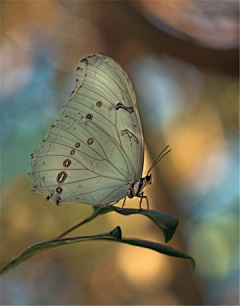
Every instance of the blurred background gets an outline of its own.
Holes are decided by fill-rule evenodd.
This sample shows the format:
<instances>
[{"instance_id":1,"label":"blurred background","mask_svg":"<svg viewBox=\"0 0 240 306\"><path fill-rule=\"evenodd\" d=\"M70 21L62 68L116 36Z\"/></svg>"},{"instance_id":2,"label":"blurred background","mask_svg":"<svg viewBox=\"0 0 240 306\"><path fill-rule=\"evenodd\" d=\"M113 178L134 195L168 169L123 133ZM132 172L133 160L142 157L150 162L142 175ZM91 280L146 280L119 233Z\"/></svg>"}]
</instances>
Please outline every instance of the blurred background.
<instances>
[{"instance_id":1,"label":"blurred background","mask_svg":"<svg viewBox=\"0 0 240 306\"><path fill-rule=\"evenodd\" d=\"M33 243L54 238L91 213L92 209L89 205L74 204L57 207L48 202L40 195L32 192L28 174L30 167L30 155L41 141L56 118L60 107L66 103L75 83L75 70L79 60L97 52L102 52L116 59L128 73L133 83L137 94L144 132L146 148L145 173L152 162L167 144L173 150L153 170L154 183L146 189L151 208L172 214L180 220L179 226L169 245L188 253L195 258L197 265L194 274L188 261L162 255L149 250L108 242L85 242L44 252L23 263L1 278L1 305L222 305L239 305L239 217L238 194L238 149L239 49L239 1L208 1L188 0L166 1L1 1L1 62L2 74L1 86L2 134L1 177L2 191L1 214L1 266ZM123 228L123 237L139 237L163 243L163 237L155 225L142 216L123 217L112 213L101 217L71 234L73 236L95 234L110 230L119 224ZM127 200L127 207L138 207L139 200Z\"/></svg>"}]
</instances>

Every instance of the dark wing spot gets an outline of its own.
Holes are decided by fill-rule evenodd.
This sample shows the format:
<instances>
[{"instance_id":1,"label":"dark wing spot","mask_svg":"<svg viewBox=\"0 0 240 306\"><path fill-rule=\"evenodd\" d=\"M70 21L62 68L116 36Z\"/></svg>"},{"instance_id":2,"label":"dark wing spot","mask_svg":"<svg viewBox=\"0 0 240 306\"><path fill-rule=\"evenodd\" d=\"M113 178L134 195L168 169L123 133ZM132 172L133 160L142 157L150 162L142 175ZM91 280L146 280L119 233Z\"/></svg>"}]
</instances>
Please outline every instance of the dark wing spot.
<instances>
[{"instance_id":1,"label":"dark wing spot","mask_svg":"<svg viewBox=\"0 0 240 306\"><path fill-rule=\"evenodd\" d=\"M89 113L86 115L86 119L91 120L92 120L93 116L91 113Z\"/></svg>"},{"instance_id":2,"label":"dark wing spot","mask_svg":"<svg viewBox=\"0 0 240 306\"><path fill-rule=\"evenodd\" d=\"M89 138L87 141L88 145L90 145L94 142L93 138Z\"/></svg>"},{"instance_id":3,"label":"dark wing spot","mask_svg":"<svg viewBox=\"0 0 240 306\"><path fill-rule=\"evenodd\" d=\"M57 181L58 183L62 183L66 180L67 176L67 173L65 171L61 171L57 176Z\"/></svg>"},{"instance_id":4,"label":"dark wing spot","mask_svg":"<svg viewBox=\"0 0 240 306\"><path fill-rule=\"evenodd\" d=\"M71 160L70 159L66 159L65 161L64 159L63 166L65 167L69 167L71 164Z\"/></svg>"},{"instance_id":5,"label":"dark wing spot","mask_svg":"<svg viewBox=\"0 0 240 306\"><path fill-rule=\"evenodd\" d=\"M57 187L56 189L56 193L61 194L63 190L62 189L61 187Z\"/></svg>"}]
</instances>

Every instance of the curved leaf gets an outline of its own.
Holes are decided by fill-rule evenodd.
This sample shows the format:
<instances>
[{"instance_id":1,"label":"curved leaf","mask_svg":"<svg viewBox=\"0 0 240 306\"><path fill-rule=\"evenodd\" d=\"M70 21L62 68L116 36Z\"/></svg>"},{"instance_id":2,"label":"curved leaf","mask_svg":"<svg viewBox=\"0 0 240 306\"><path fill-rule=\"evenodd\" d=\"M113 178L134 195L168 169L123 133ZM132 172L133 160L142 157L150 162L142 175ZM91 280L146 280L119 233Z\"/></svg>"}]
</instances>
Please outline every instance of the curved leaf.
<instances>
[{"instance_id":1,"label":"curved leaf","mask_svg":"<svg viewBox=\"0 0 240 306\"><path fill-rule=\"evenodd\" d=\"M33 244L22 252L19 256L12 259L0 270L0 274L6 273L9 269L10 270L24 261L39 253L52 248L67 244L77 243L78 242L90 240L102 240L103 238L107 238L108 240L112 240L121 241L121 229L118 225L116 228L109 232L91 236L84 236L72 238L64 238L51 240Z\"/></svg>"},{"instance_id":2,"label":"curved leaf","mask_svg":"<svg viewBox=\"0 0 240 306\"><path fill-rule=\"evenodd\" d=\"M109 206L95 206L93 207L94 211L91 215L59 236L58 238L60 238L64 236L73 230L82 225L92 220L98 216L99 215L111 212L113 211L125 216L135 214L139 214L143 215L147 217L151 220L161 229L163 233L165 238L165 242L168 242L172 237L178 225L179 220L173 216L167 213L151 210L139 209L135 209L121 208L111 205Z\"/></svg>"},{"instance_id":3,"label":"curved leaf","mask_svg":"<svg viewBox=\"0 0 240 306\"><path fill-rule=\"evenodd\" d=\"M143 215L147 217L155 223L162 231L165 237L165 242L168 242L172 237L178 225L179 220L173 216L164 212L156 211L152 210L138 209L125 209L113 206L111 206L112 210L113 210L120 214L125 215L139 214Z\"/></svg>"},{"instance_id":4,"label":"curved leaf","mask_svg":"<svg viewBox=\"0 0 240 306\"><path fill-rule=\"evenodd\" d=\"M132 239L122 239L121 242L128 244L145 248L151 249L158 252L166 255L171 256L187 259L189 260L193 268L194 271L196 263L195 262L194 258L180 251L169 246L157 243L150 241L138 239L134 239L130 238Z\"/></svg>"},{"instance_id":5,"label":"curved leaf","mask_svg":"<svg viewBox=\"0 0 240 306\"><path fill-rule=\"evenodd\" d=\"M150 241L138 239L130 238L126 239L122 239L121 229L118 225L116 228L109 232L91 236L85 236L70 238L64 238L51 240L38 243L32 245L22 252L19 256L12 259L0 270L0 274L3 274L10 270L24 261L39 253L49 249L63 245L75 243L83 241L92 240L105 240L119 242L136 246L147 248L169 256L178 257L188 259L191 263L194 270L195 266L195 260L190 256L186 254L171 247L165 245Z\"/></svg>"}]
</instances>

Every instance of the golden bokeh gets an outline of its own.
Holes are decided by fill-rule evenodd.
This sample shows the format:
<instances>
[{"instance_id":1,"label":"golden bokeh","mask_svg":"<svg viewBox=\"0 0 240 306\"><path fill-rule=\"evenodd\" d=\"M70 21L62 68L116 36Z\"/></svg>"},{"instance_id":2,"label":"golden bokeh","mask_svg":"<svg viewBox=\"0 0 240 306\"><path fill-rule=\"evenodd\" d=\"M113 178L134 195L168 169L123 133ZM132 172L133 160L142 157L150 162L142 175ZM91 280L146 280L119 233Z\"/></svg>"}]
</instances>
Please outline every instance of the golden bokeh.
<instances>
[{"instance_id":1,"label":"golden bokeh","mask_svg":"<svg viewBox=\"0 0 240 306\"><path fill-rule=\"evenodd\" d=\"M239 97L238 62L238 53L236 30L238 10L234 1L229 1L229 12L224 1L214 2L216 10L210 4L203 5L201 0L189 1L161 2L147 1L1 1L1 57L2 143L1 267L29 246L38 242L52 239L93 213L90 205L74 204L57 207L48 202L39 194L33 193L28 175L30 168L30 155L40 142L55 119L60 108L67 100L74 85L76 64L83 58L98 52L104 53L116 59L129 74L137 93L146 144L144 175L163 148L169 145L172 150L152 171L153 184L146 189L151 209L163 211L173 215L181 221L169 245L193 256L197 263L196 271L192 273L190 264L186 260L167 256L145 249L115 242L91 241L56 248L37 255L18 266L2 277L1 304L6 305L201 305L234 305L238 297L239 222L237 181L238 177L238 101ZM122 228L123 238L138 238L164 243L164 236L150 220L141 215L123 216L113 212L101 216L71 233L71 237L97 234L109 231L118 225ZM139 208L139 199L127 199L126 208Z\"/></svg>"}]
</instances>

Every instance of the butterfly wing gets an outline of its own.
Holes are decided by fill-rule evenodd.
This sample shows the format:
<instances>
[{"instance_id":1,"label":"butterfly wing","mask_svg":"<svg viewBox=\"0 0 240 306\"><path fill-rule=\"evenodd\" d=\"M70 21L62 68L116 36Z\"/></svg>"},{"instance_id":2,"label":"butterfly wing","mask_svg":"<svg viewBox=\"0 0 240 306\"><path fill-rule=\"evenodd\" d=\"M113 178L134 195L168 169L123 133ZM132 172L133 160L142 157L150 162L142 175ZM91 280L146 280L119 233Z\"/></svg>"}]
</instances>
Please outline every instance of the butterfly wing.
<instances>
[{"instance_id":1,"label":"butterfly wing","mask_svg":"<svg viewBox=\"0 0 240 306\"><path fill-rule=\"evenodd\" d=\"M49 200L57 204L75 202L97 205L102 205L117 201L126 196L129 182L133 182L141 177L143 161L143 140L140 116L138 110L136 96L132 84L127 75L118 63L106 55L96 54L79 62L77 69L77 77L75 89L71 94L68 103L62 108L56 121L49 131L45 138L32 154L32 171L31 175L33 188L42 194Z\"/></svg>"}]
</instances>

